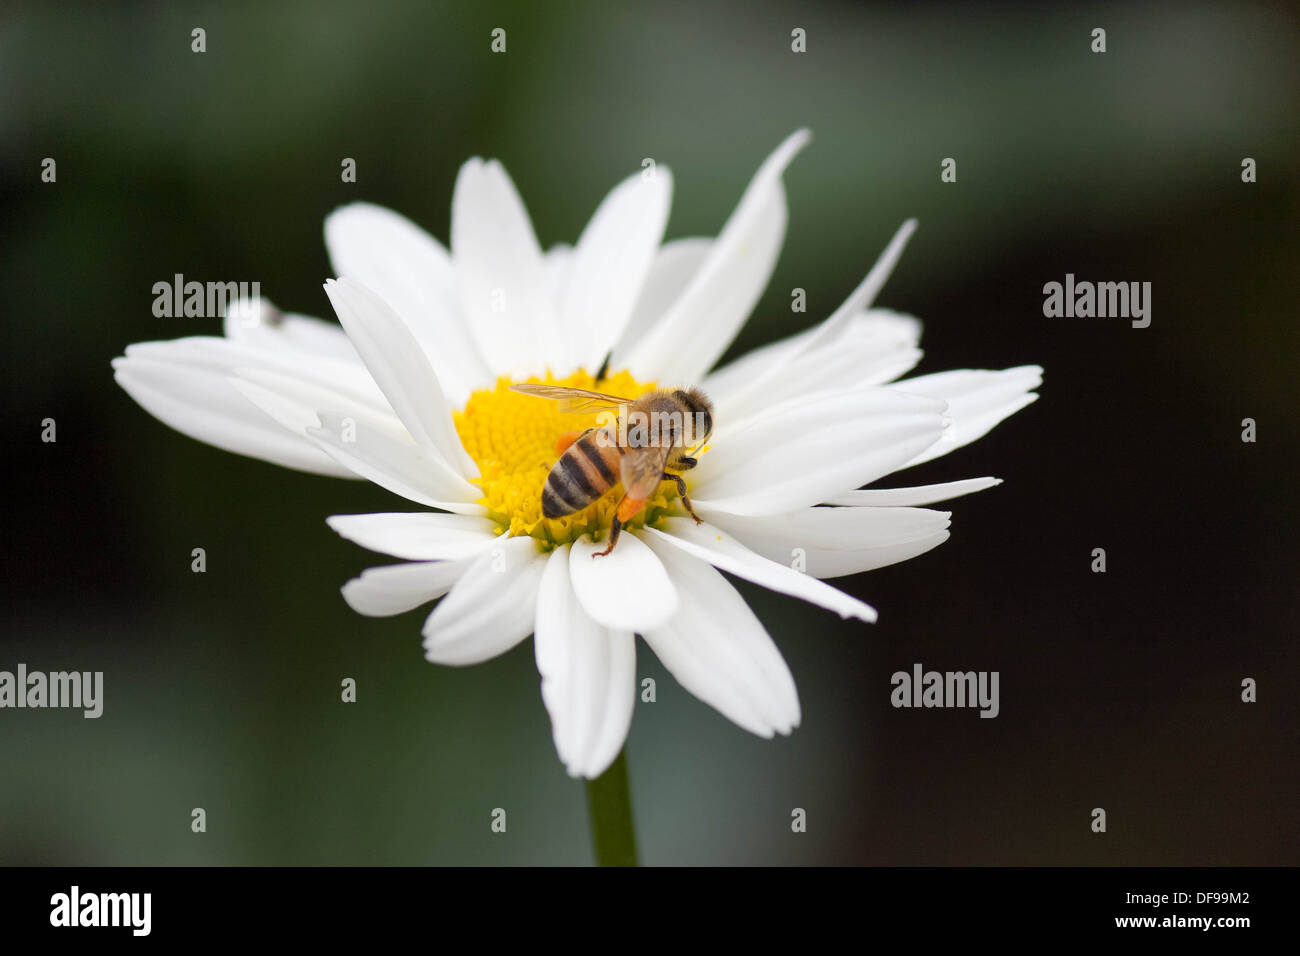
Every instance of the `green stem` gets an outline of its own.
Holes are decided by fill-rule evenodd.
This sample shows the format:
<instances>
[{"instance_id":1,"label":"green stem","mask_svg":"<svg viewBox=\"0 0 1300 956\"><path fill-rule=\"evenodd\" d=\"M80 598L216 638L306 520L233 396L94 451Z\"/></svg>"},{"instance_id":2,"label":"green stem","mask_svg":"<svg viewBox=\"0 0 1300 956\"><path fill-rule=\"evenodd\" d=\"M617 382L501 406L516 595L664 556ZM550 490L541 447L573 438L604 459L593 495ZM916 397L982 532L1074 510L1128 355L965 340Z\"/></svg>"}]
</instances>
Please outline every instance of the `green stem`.
<instances>
[{"instance_id":1,"label":"green stem","mask_svg":"<svg viewBox=\"0 0 1300 956\"><path fill-rule=\"evenodd\" d=\"M599 866L637 866L636 844L627 771L625 748L606 771L596 779L588 780L586 786L596 860Z\"/></svg>"}]
</instances>

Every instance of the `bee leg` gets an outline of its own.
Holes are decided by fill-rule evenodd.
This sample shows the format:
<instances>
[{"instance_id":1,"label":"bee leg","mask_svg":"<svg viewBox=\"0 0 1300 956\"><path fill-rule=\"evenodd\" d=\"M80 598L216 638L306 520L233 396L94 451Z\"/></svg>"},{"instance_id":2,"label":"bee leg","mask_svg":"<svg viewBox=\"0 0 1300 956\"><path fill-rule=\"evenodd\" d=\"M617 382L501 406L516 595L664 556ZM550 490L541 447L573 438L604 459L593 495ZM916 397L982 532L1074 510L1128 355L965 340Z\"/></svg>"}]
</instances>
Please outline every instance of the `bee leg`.
<instances>
[{"instance_id":1,"label":"bee leg","mask_svg":"<svg viewBox=\"0 0 1300 956\"><path fill-rule=\"evenodd\" d=\"M592 553L592 557L605 556L609 554L613 549L621 533L622 523L616 514L611 523L609 544L604 551Z\"/></svg>"},{"instance_id":2,"label":"bee leg","mask_svg":"<svg viewBox=\"0 0 1300 956\"><path fill-rule=\"evenodd\" d=\"M662 477L665 480L673 481L676 484L680 499L691 517L694 519L697 524L703 524L702 520L695 512L688 493L686 484L684 480L680 475L676 475L665 472ZM684 459L684 461L692 461L692 467L695 463L693 459Z\"/></svg>"},{"instance_id":3,"label":"bee leg","mask_svg":"<svg viewBox=\"0 0 1300 956\"><path fill-rule=\"evenodd\" d=\"M576 440L582 436L586 432L577 430L564 433L558 437L555 444L555 448L557 456L562 455Z\"/></svg>"},{"instance_id":4,"label":"bee leg","mask_svg":"<svg viewBox=\"0 0 1300 956\"><path fill-rule=\"evenodd\" d=\"M684 456L678 460L678 462L673 465L677 470L684 471L692 469L698 464L698 460L694 457Z\"/></svg>"}]
</instances>

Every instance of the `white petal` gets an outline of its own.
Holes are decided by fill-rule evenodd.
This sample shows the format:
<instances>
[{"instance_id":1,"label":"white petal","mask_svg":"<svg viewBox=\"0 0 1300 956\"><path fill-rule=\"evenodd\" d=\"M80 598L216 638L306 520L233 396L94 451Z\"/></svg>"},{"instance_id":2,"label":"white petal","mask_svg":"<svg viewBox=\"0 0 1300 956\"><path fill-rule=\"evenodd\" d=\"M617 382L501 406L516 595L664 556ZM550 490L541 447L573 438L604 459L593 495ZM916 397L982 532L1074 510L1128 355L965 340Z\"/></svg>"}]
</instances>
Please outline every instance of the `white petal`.
<instances>
[{"instance_id":1,"label":"white petal","mask_svg":"<svg viewBox=\"0 0 1300 956\"><path fill-rule=\"evenodd\" d=\"M487 518L465 515L418 512L414 513L379 513L333 516L327 519L328 524L337 534L370 550L413 561L447 560L467 557L478 553L499 540L495 523Z\"/></svg>"},{"instance_id":2,"label":"white petal","mask_svg":"<svg viewBox=\"0 0 1300 956\"><path fill-rule=\"evenodd\" d=\"M780 175L809 138L807 130L800 130L786 139L758 170L738 205L682 295L618 366L626 365L640 378L683 385L699 381L735 338L766 285L778 255L786 224L786 202Z\"/></svg>"},{"instance_id":3,"label":"white petal","mask_svg":"<svg viewBox=\"0 0 1300 956\"><path fill-rule=\"evenodd\" d=\"M573 261L573 248L567 244L559 243L547 250L544 259L544 267L546 274L548 292L553 302L562 302L567 287Z\"/></svg>"},{"instance_id":4,"label":"white petal","mask_svg":"<svg viewBox=\"0 0 1300 956\"><path fill-rule=\"evenodd\" d=\"M613 762L625 742L636 701L635 645L632 631L613 631L592 620L579 603L570 581L568 545L554 550L548 559L538 592L534 644L543 700L551 718L556 750L571 776L595 778Z\"/></svg>"},{"instance_id":5,"label":"white petal","mask_svg":"<svg viewBox=\"0 0 1300 956\"><path fill-rule=\"evenodd\" d=\"M309 441L306 429L321 427L317 409L324 407L334 407L356 420L363 420L373 427L382 428L389 433L409 439L404 427L386 404L378 407L352 398L344 390L321 385L314 381L260 368L237 367L229 379L232 387L281 426ZM460 482L465 480L456 475Z\"/></svg>"},{"instance_id":6,"label":"white petal","mask_svg":"<svg viewBox=\"0 0 1300 956\"><path fill-rule=\"evenodd\" d=\"M705 261L713 244L711 239L694 237L675 240L663 244L657 252L646 277L632 314L614 351L616 358L630 355L648 330L662 317L682 293Z\"/></svg>"},{"instance_id":7,"label":"white petal","mask_svg":"<svg viewBox=\"0 0 1300 956\"><path fill-rule=\"evenodd\" d=\"M477 466L465 451L454 428L451 410L432 367L407 327L379 296L356 280L344 278L324 285L349 337L393 409L417 443L468 477L478 477Z\"/></svg>"},{"instance_id":8,"label":"white petal","mask_svg":"<svg viewBox=\"0 0 1300 956\"><path fill-rule=\"evenodd\" d=\"M438 241L406 218L385 208L367 203L355 203L339 208L325 220L325 240L336 276L355 278L379 295L406 323L431 364L449 400L461 405L473 388L491 385L492 379L460 311L459 296L449 254Z\"/></svg>"},{"instance_id":9,"label":"white petal","mask_svg":"<svg viewBox=\"0 0 1300 956\"><path fill-rule=\"evenodd\" d=\"M423 630L426 659L439 664L464 665L482 662L509 650L533 632L537 593L546 560L539 550L537 541L526 535L503 540L475 559L429 616Z\"/></svg>"},{"instance_id":10,"label":"white petal","mask_svg":"<svg viewBox=\"0 0 1300 956\"><path fill-rule=\"evenodd\" d=\"M128 355L114 360L115 380L132 398L153 416L177 431L218 448L310 473L350 478L355 476L307 441L269 419L232 387L224 370L215 370L178 361L160 361Z\"/></svg>"},{"instance_id":11,"label":"white petal","mask_svg":"<svg viewBox=\"0 0 1300 956\"><path fill-rule=\"evenodd\" d=\"M688 553L715 566L773 591L790 595L836 612L843 618L854 617L869 623L876 621L877 613L871 606L785 564L774 562L755 553L719 528L707 522L697 525L689 518L669 517L662 522L663 531L650 528L646 530Z\"/></svg>"},{"instance_id":12,"label":"white petal","mask_svg":"<svg viewBox=\"0 0 1300 956\"><path fill-rule=\"evenodd\" d=\"M769 738L776 732L787 734L800 723L801 713L795 685L786 663L765 629L734 587L709 564L652 538L649 543L669 570L682 598L679 610L667 623L642 635L666 667L687 690L748 731Z\"/></svg>"},{"instance_id":13,"label":"white petal","mask_svg":"<svg viewBox=\"0 0 1300 956\"><path fill-rule=\"evenodd\" d=\"M917 224L915 220L908 220L899 229L866 277L829 318L814 328L812 334L801 340L797 349L786 359L827 346L835 340L854 319L857 314L869 308L895 266ZM771 366L749 380L733 399L739 400L741 396L748 398L756 394L763 394L783 373L782 366Z\"/></svg>"},{"instance_id":14,"label":"white petal","mask_svg":"<svg viewBox=\"0 0 1300 956\"><path fill-rule=\"evenodd\" d=\"M773 403L802 396L890 382L916 365L923 353L917 346L921 324L912 317L879 309L857 314L833 338L818 347L806 348L806 340L818 335L817 328L752 352L704 380L704 387L714 401L717 420L734 424L752 415L765 415ZM783 373L757 392L746 387L749 381L769 368L779 367Z\"/></svg>"},{"instance_id":15,"label":"white petal","mask_svg":"<svg viewBox=\"0 0 1300 956\"><path fill-rule=\"evenodd\" d=\"M342 589L343 598L353 610L363 615L375 617L391 616L408 611L446 594L470 565L470 560L405 563L367 569L358 577L347 582Z\"/></svg>"},{"instance_id":16,"label":"white petal","mask_svg":"<svg viewBox=\"0 0 1300 956\"><path fill-rule=\"evenodd\" d=\"M595 372L624 331L663 235L672 194L672 175L666 167L659 165L651 178L637 172L615 187L601 203L574 248L571 267L560 312L562 329L568 348L564 367L582 367Z\"/></svg>"},{"instance_id":17,"label":"white petal","mask_svg":"<svg viewBox=\"0 0 1300 956\"><path fill-rule=\"evenodd\" d=\"M835 393L820 394L781 403L735 427L721 423L693 474L692 497L711 510L750 515L773 514L810 506L888 474L934 443L943 431L943 402L884 388L867 388Z\"/></svg>"},{"instance_id":18,"label":"white petal","mask_svg":"<svg viewBox=\"0 0 1300 956\"><path fill-rule=\"evenodd\" d=\"M549 289L543 257L526 210L511 180L499 163L475 158L462 165L454 189L451 229L451 247L463 314L491 373L516 376L542 372L549 364L561 373L569 371L558 367L564 348Z\"/></svg>"},{"instance_id":19,"label":"white petal","mask_svg":"<svg viewBox=\"0 0 1300 956\"><path fill-rule=\"evenodd\" d=\"M939 441L906 464L911 466L940 457L981 437L1010 415L1035 401L1038 396L1030 391L1042 384L1042 369L1038 366L1025 366L998 371L974 370L955 370L900 381L891 386L898 389L943 400L948 404L948 416L953 423Z\"/></svg>"},{"instance_id":20,"label":"white petal","mask_svg":"<svg viewBox=\"0 0 1300 956\"><path fill-rule=\"evenodd\" d=\"M396 435L378 423L322 409L316 413L322 425L318 428L306 427L306 435L335 461L355 474L410 500L427 506L464 514L486 514L486 509L474 502L481 494L440 458L436 458L404 434Z\"/></svg>"},{"instance_id":21,"label":"white petal","mask_svg":"<svg viewBox=\"0 0 1300 956\"><path fill-rule=\"evenodd\" d=\"M852 506L919 506L952 499L983 490L1001 484L1003 480L990 477L982 477L932 485L887 489L861 489L830 497L824 503L829 505Z\"/></svg>"},{"instance_id":22,"label":"white petal","mask_svg":"<svg viewBox=\"0 0 1300 956\"><path fill-rule=\"evenodd\" d=\"M924 509L889 507L815 507L779 515L748 517L707 512L707 520L729 533L753 552L787 567L798 567L815 578L830 578L870 570L906 560L928 551L947 539L950 513Z\"/></svg>"},{"instance_id":23,"label":"white petal","mask_svg":"<svg viewBox=\"0 0 1300 956\"><path fill-rule=\"evenodd\" d=\"M211 384L211 373L220 373L222 377L242 368L255 369L280 375L297 382L314 385L337 398L335 404L364 406L377 413L391 413L388 403L359 359L341 359L307 351L277 340L277 335L267 334L259 340L244 341L208 336L189 337L175 340L137 343L127 347L125 357L115 360L114 368L132 368L138 363L153 363L181 368ZM267 345L267 340L276 340L276 346ZM222 391L230 392L228 383Z\"/></svg>"},{"instance_id":24,"label":"white petal","mask_svg":"<svg viewBox=\"0 0 1300 956\"><path fill-rule=\"evenodd\" d=\"M308 316L282 312L264 297L257 299L239 300L229 307L223 319L224 336L230 341L272 352L324 358L346 362L360 367L362 362L340 325Z\"/></svg>"},{"instance_id":25,"label":"white petal","mask_svg":"<svg viewBox=\"0 0 1300 956\"><path fill-rule=\"evenodd\" d=\"M126 359L141 359L187 366L198 370L228 373L245 368L273 372L299 382L310 383L339 396L341 402L362 404L373 410L391 414L390 405L360 360L344 360L306 352L290 347L268 347L265 342L236 341L228 338L197 336L168 341L135 343L126 348Z\"/></svg>"},{"instance_id":26,"label":"white petal","mask_svg":"<svg viewBox=\"0 0 1300 956\"><path fill-rule=\"evenodd\" d=\"M640 632L663 623L677 608L677 599L675 589L658 558L637 536L625 531L610 554L597 557L596 552L604 550L606 542L594 543L587 537L574 542L570 550L570 575L574 589L584 609L597 622L615 630L628 630Z\"/></svg>"},{"instance_id":27,"label":"white petal","mask_svg":"<svg viewBox=\"0 0 1300 956\"><path fill-rule=\"evenodd\" d=\"M836 337L811 351L814 356L834 357L842 346L852 347L859 358L874 365L884 356L919 355L918 343L921 335L921 323L915 317L885 309L876 308L855 314ZM783 369L782 383L789 379L788 364L795 359L807 361L810 354L805 351L806 343L817 333L817 326L750 351L711 373L701 383L720 410L730 402L731 396L755 376L773 366ZM844 384L882 384L892 380L873 368L860 370L860 374Z\"/></svg>"}]
</instances>

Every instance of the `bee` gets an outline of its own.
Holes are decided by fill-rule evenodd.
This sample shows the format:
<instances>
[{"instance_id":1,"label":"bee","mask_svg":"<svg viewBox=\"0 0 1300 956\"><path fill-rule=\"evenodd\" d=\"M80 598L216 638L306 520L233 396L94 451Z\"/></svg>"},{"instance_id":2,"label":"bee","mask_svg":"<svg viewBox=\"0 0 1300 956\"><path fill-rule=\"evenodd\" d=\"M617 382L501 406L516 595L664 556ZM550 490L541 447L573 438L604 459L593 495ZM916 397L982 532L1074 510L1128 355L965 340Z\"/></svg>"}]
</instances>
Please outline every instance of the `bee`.
<instances>
[{"instance_id":1,"label":"bee","mask_svg":"<svg viewBox=\"0 0 1300 956\"><path fill-rule=\"evenodd\" d=\"M692 506L683 476L675 473L689 470L699 463L693 455L707 440L713 429L712 404L702 392L694 388L653 391L634 399L573 388L539 384L520 384L509 386L517 392L558 401L560 412L588 413L618 409L618 417L611 423L561 435L555 449L560 456L550 470L542 494L542 514L547 518L559 518L582 510L620 483L624 491L612 522L608 547L592 557L607 555L613 550L624 524L639 514L662 481L674 482L683 505L696 523L701 523Z\"/></svg>"}]
</instances>

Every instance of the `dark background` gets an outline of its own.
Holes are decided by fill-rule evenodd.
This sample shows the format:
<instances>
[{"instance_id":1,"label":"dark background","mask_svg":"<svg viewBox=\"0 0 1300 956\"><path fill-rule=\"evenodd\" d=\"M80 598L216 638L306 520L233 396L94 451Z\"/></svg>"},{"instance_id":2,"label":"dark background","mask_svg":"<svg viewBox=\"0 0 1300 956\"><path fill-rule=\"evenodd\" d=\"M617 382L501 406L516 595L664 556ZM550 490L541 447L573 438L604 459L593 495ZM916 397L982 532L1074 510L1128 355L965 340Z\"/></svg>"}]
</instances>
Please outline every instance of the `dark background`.
<instances>
[{"instance_id":1,"label":"dark background","mask_svg":"<svg viewBox=\"0 0 1300 956\"><path fill-rule=\"evenodd\" d=\"M113 382L108 362L131 342L217 332L218 322L152 317L152 283L172 277L256 281L278 306L329 317L321 220L337 205L360 198L393 206L445 241L455 170L471 154L500 157L520 188L543 244L574 240L605 191L651 156L676 174L669 237L716 234L760 160L792 129L809 126L815 139L785 175L791 213L783 255L736 353L824 318L855 285L903 218L922 225L879 302L925 321L923 371L1043 364L1042 399L972 446L883 483L914 484L993 474L1005 485L952 503L952 540L916 560L838 582L880 609L872 627L740 583L794 671L805 719L790 739L753 738L683 691L640 643L638 673L657 678L658 702L637 705L628 751L644 863L1093 864L1276 864L1297 862L1296 359L1298 32L1293 7L1249 4L911 5L732 3L7 3L0 11L0 186L6 448L5 599L0 668L104 670L105 714L0 710L0 864L586 863L591 857L583 791L555 759L529 642L487 665L451 670L423 662L419 612L380 621L352 614L337 588L377 559L325 529L326 514L404 509L380 488L286 471L182 438L144 413ZM1001 671L1001 715L890 708L890 673L912 666ZM1153 323L1142 331L1119 319L1044 319L1041 287L1070 271L1081 279L1153 282ZM359 703L339 703L340 679L358 681ZM508 809L508 834L489 832L492 808ZM190 833L190 808L207 809L208 833ZM808 314L789 313L794 286L808 290ZM790 833L791 807L807 809L808 833ZM342 157L357 158L358 183L340 183ZM190 573L191 548L207 549L208 573ZM1259 703L1240 702L1241 679L1258 680ZM957 158L958 183L940 183L942 158ZM44 156L57 158L57 184L39 182ZM1108 833L1090 832L1091 808L1107 809ZM57 419L58 443L40 443L42 418ZM1092 548L1107 549L1108 573L1090 573ZM1242 418L1258 421L1258 443L1240 442ZM207 53L189 52L194 26L207 29ZM1095 26L1107 29L1108 53L1089 52ZM488 51L496 26L507 29L508 53ZM1258 183L1240 182L1245 156L1258 161ZM807 53L790 52L792 28L807 30Z\"/></svg>"}]
</instances>

